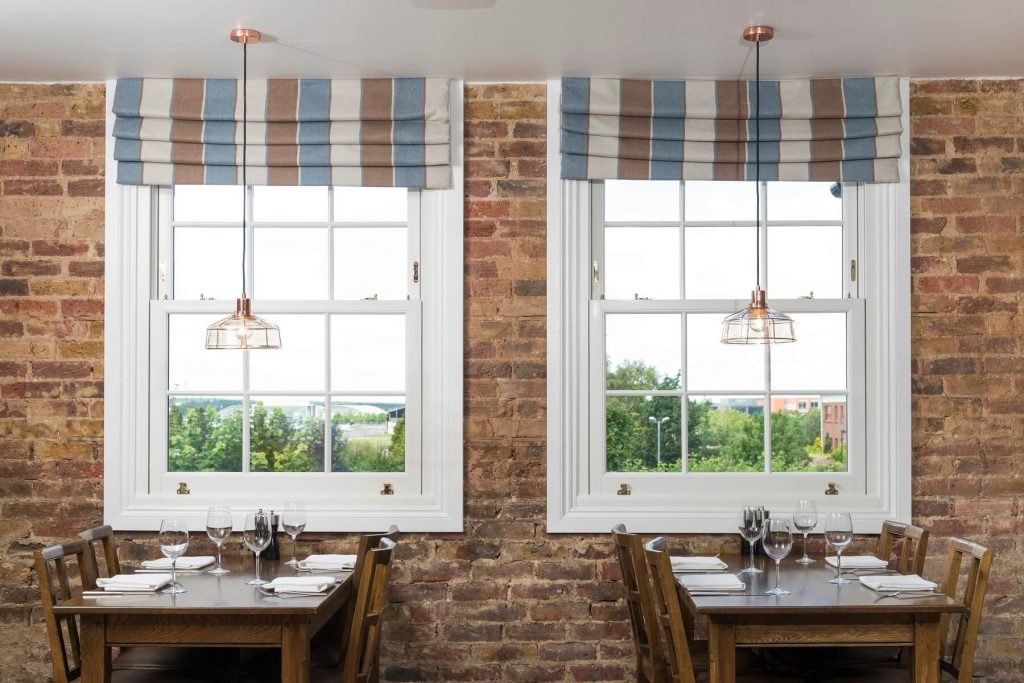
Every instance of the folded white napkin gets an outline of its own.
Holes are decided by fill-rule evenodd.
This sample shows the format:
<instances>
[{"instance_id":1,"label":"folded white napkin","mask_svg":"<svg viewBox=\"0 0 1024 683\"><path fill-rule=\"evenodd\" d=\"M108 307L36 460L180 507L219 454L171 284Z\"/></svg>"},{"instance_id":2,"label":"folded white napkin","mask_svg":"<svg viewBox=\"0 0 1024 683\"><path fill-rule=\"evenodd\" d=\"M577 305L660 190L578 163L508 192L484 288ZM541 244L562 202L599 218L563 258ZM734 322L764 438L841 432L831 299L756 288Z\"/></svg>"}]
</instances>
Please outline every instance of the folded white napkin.
<instances>
[{"instance_id":1,"label":"folded white napkin","mask_svg":"<svg viewBox=\"0 0 1024 683\"><path fill-rule=\"evenodd\" d=\"M276 578L265 586L268 589L277 592L300 593L308 593L312 594L325 592L335 585L336 578L328 576L288 576Z\"/></svg>"},{"instance_id":2,"label":"folded white napkin","mask_svg":"<svg viewBox=\"0 0 1024 683\"><path fill-rule=\"evenodd\" d=\"M701 556L681 556L677 557L671 557L672 568L674 572L706 572L724 570L729 565L717 557Z\"/></svg>"},{"instance_id":3,"label":"folded white napkin","mask_svg":"<svg viewBox=\"0 0 1024 683\"><path fill-rule=\"evenodd\" d=\"M300 569L313 570L340 571L354 569L357 557L355 555L324 554L320 555L311 555L299 562Z\"/></svg>"},{"instance_id":4,"label":"folded white napkin","mask_svg":"<svg viewBox=\"0 0 1024 683\"><path fill-rule=\"evenodd\" d=\"M679 580L687 590L706 591L741 591L745 590L746 586L735 574L687 574L679 577Z\"/></svg>"},{"instance_id":5,"label":"folded white napkin","mask_svg":"<svg viewBox=\"0 0 1024 683\"><path fill-rule=\"evenodd\" d=\"M185 556L177 558L176 567L179 570L196 570L205 568L215 563L215 558L212 556ZM155 569L170 570L172 567L172 558L164 557L156 560L146 560L141 563L144 568L149 569Z\"/></svg>"},{"instance_id":6,"label":"folded white napkin","mask_svg":"<svg viewBox=\"0 0 1024 683\"><path fill-rule=\"evenodd\" d=\"M154 592L171 582L171 574L119 574L112 577L97 579L97 586L105 591L116 592Z\"/></svg>"},{"instance_id":7,"label":"folded white napkin","mask_svg":"<svg viewBox=\"0 0 1024 683\"><path fill-rule=\"evenodd\" d=\"M883 569L889 566L887 562L875 556L868 555L866 556L843 556L841 563L842 568L847 569ZM829 556L825 558L825 563L832 567L836 567L838 563L836 556Z\"/></svg>"},{"instance_id":8,"label":"folded white napkin","mask_svg":"<svg viewBox=\"0 0 1024 683\"><path fill-rule=\"evenodd\" d=\"M926 580L917 575L877 575L875 576L863 576L859 578L863 585L876 591L924 592L934 591L937 587L936 583Z\"/></svg>"}]
</instances>

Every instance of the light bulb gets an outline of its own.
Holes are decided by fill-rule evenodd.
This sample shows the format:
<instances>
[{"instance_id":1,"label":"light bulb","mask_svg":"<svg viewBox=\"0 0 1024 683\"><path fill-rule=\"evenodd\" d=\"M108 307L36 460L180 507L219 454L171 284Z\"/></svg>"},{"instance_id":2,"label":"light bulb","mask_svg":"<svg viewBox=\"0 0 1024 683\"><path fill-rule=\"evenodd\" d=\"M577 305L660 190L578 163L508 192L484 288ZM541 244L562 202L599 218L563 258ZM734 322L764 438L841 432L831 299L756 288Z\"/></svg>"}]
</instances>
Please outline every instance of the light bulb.
<instances>
[{"instance_id":1,"label":"light bulb","mask_svg":"<svg viewBox=\"0 0 1024 683\"><path fill-rule=\"evenodd\" d=\"M754 333L760 335L765 332L767 322L765 318L759 315L758 315L750 320L749 325L750 330Z\"/></svg>"},{"instance_id":2,"label":"light bulb","mask_svg":"<svg viewBox=\"0 0 1024 683\"><path fill-rule=\"evenodd\" d=\"M241 342L247 342L252 335L253 332L245 322L243 322L235 328L234 333L237 339Z\"/></svg>"}]
</instances>

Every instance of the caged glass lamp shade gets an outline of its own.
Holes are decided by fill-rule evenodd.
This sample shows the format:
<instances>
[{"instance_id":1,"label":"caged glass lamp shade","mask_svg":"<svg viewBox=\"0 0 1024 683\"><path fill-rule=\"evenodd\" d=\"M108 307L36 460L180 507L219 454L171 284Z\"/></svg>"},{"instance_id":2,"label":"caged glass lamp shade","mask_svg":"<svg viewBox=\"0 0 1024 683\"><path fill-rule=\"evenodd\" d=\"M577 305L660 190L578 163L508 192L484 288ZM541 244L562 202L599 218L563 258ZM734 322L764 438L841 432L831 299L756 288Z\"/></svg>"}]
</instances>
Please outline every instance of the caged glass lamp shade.
<instances>
[{"instance_id":1,"label":"caged glass lamp shade","mask_svg":"<svg viewBox=\"0 0 1024 683\"><path fill-rule=\"evenodd\" d=\"M236 310L234 314L207 327L206 342L206 349L212 350L225 349L237 350L254 349L280 349L282 345L279 326L252 314L252 300L247 297L236 299Z\"/></svg>"},{"instance_id":2,"label":"caged glass lamp shade","mask_svg":"<svg viewBox=\"0 0 1024 683\"><path fill-rule=\"evenodd\" d=\"M758 287L752 293L751 302L749 306L723 319L722 324L722 343L731 344L771 344L795 342L794 321L788 315L767 307L765 291Z\"/></svg>"}]
</instances>

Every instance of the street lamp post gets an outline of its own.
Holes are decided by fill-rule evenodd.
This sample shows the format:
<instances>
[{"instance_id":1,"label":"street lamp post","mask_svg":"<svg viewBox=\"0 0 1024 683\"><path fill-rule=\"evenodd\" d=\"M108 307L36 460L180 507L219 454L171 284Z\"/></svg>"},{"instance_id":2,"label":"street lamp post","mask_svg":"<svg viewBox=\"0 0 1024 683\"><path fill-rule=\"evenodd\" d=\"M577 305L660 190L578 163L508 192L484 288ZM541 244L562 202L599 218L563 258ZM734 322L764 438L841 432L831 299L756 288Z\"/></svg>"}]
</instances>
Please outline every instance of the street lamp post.
<instances>
[{"instance_id":1,"label":"street lamp post","mask_svg":"<svg viewBox=\"0 0 1024 683\"><path fill-rule=\"evenodd\" d=\"M660 467L661 461L661 431L662 425L666 423L670 420L669 416L662 417L660 420L653 416L649 416L649 422L656 425L656 431L657 435L656 440L656 461L658 466Z\"/></svg>"}]
</instances>

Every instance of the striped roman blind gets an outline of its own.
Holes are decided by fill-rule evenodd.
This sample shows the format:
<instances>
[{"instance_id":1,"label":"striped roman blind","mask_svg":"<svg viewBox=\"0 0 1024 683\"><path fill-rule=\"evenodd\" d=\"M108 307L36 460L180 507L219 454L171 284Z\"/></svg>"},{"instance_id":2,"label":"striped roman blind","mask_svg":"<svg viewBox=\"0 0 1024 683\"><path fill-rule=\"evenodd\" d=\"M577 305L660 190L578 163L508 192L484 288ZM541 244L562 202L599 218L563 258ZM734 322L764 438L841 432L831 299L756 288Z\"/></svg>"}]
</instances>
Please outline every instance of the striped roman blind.
<instances>
[{"instance_id":1,"label":"striped roman blind","mask_svg":"<svg viewBox=\"0 0 1024 683\"><path fill-rule=\"evenodd\" d=\"M358 80L296 79L249 80L247 182L256 185L396 186L414 188L448 188L451 184L449 81L445 79L401 78ZM241 81L226 79L150 79L130 78L117 81L113 108L116 116L114 131L118 183L142 185L203 184L240 184L242 133Z\"/></svg>"},{"instance_id":2,"label":"striped roman blind","mask_svg":"<svg viewBox=\"0 0 1024 683\"><path fill-rule=\"evenodd\" d=\"M561 176L570 179L754 180L756 83L752 81L674 81L577 78L562 79L561 104ZM901 152L902 110L898 77L761 81L761 179L768 180L870 182L897 182Z\"/></svg>"}]
</instances>

